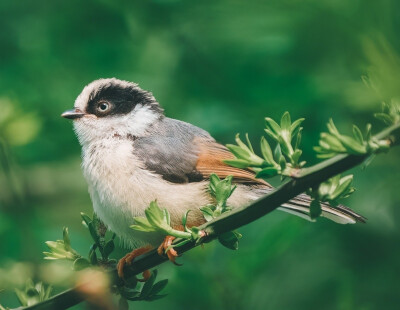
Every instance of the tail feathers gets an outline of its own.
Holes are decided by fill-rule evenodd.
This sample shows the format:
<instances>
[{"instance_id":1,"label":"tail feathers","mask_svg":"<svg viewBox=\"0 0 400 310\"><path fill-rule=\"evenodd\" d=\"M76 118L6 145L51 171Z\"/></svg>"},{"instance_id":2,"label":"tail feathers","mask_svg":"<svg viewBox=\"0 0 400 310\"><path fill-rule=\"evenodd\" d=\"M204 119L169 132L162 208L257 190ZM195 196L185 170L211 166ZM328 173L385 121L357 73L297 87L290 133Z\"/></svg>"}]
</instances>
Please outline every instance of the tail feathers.
<instances>
[{"instance_id":1,"label":"tail feathers","mask_svg":"<svg viewBox=\"0 0 400 310\"><path fill-rule=\"evenodd\" d=\"M337 223L344 224L353 224L358 222L365 223L367 219L348 208L342 205L335 207L331 207L329 204L323 203L321 204L322 210L322 216L331 220ZM309 208L311 201L310 197L304 194L301 194L288 202L282 205L279 209L286 212L293 214L305 219L312 221L312 220L309 214Z\"/></svg>"}]
</instances>

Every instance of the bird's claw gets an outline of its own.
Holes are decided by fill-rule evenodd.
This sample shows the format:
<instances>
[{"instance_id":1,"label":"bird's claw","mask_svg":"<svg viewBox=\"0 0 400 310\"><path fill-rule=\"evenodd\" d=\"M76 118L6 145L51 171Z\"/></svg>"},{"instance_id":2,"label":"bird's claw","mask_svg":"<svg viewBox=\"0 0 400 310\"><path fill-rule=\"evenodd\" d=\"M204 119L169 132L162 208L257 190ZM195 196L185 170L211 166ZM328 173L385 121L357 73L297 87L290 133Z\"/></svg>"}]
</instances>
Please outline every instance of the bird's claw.
<instances>
[{"instance_id":1,"label":"bird's claw","mask_svg":"<svg viewBox=\"0 0 400 310\"><path fill-rule=\"evenodd\" d=\"M147 246L140 248L136 249L131 252L127 254L122 258L119 261L117 265L117 269L118 275L120 278L124 279L124 269L125 265L131 265L135 258L145 253L149 252L152 248L151 246ZM142 279L137 279L138 281L143 282L147 281L150 278L151 274L149 270L147 270L142 273L143 277Z\"/></svg>"},{"instance_id":2,"label":"bird's claw","mask_svg":"<svg viewBox=\"0 0 400 310\"><path fill-rule=\"evenodd\" d=\"M172 243L175 238L174 236L166 236L164 240L158 248L157 251L160 256L162 256L165 254L166 254L169 260L176 265L180 266L182 265L176 262L176 257L178 257L178 253L176 251L172 246Z\"/></svg>"}]
</instances>

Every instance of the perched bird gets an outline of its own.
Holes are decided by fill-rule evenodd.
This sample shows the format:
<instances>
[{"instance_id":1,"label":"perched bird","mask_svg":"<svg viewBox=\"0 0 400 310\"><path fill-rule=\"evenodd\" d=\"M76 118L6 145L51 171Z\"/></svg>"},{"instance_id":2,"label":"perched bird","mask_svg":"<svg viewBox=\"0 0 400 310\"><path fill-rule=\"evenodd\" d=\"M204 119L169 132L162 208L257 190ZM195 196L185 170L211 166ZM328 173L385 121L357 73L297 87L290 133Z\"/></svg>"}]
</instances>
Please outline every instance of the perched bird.
<instances>
[{"instance_id":1,"label":"perched bird","mask_svg":"<svg viewBox=\"0 0 400 310\"><path fill-rule=\"evenodd\" d=\"M96 80L86 86L77 98L73 109L62 113L63 117L74 120L74 128L82 148L82 169L87 182L94 209L100 219L107 225L109 229L118 235L126 247L135 248L133 252L124 257L119 264L119 271L121 276L124 263L130 263L137 256L160 244L164 238L156 233L147 233L135 231L130 228L136 216L144 216L144 211L154 199L161 207L167 209L171 215L171 224L176 227L180 226L182 215L188 210L193 210L188 217L188 226L197 226L205 222L199 208L213 202L207 188L209 176L214 173L223 178L232 175L237 187L227 203L233 207L242 206L266 194L272 189L271 185L260 179L256 179L254 172L249 169L240 169L229 166L222 161L235 158L226 147L216 142L208 132L191 124L163 116L163 110L152 94L133 83L112 78ZM333 208L324 203L322 216L342 224L359 222L363 222L364 218L346 207L341 206ZM309 219L309 210L310 198L306 195L300 195L282 206L281 210ZM166 238L159 248L160 255L171 244L172 238ZM172 249L166 253L172 261L176 252Z\"/></svg>"}]
</instances>

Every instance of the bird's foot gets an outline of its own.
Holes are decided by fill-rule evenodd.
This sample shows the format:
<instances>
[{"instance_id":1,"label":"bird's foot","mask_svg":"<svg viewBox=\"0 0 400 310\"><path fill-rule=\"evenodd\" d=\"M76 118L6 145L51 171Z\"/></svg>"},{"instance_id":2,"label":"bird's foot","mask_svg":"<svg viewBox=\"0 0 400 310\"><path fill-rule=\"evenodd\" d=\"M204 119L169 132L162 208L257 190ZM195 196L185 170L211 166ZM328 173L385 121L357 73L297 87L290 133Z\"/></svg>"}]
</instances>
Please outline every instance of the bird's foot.
<instances>
[{"instance_id":1,"label":"bird's foot","mask_svg":"<svg viewBox=\"0 0 400 310\"><path fill-rule=\"evenodd\" d=\"M134 259L139 256L148 252L153 249L153 247L149 245L147 246L136 249L131 252L127 254L122 258L119 261L117 265L118 276L123 279L124 279L124 273L123 268L124 270L125 265L131 265ZM142 273L143 277L143 279L138 279L138 281L143 282L147 281L150 278L151 274L149 270L147 270Z\"/></svg>"},{"instance_id":2,"label":"bird's foot","mask_svg":"<svg viewBox=\"0 0 400 310\"><path fill-rule=\"evenodd\" d=\"M164 240L158 248L157 251L160 256L162 256L165 254L166 254L169 260L176 265L180 266L182 264L178 264L176 261L176 257L178 257L178 253L176 251L172 246L171 248L172 243L175 238L174 236L166 236Z\"/></svg>"}]
</instances>

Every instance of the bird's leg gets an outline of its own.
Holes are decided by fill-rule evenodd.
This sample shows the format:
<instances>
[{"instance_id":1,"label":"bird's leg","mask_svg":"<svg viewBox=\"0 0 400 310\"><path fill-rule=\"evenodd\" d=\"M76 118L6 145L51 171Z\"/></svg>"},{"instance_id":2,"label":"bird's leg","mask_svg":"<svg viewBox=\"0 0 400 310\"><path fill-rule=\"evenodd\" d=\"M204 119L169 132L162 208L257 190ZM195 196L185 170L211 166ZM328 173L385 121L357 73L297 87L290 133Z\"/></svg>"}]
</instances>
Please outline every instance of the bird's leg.
<instances>
[{"instance_id":1,"label":"bird's leg","mask_svg":"<svg viewBox=\"0 0 400 310\"><path fill-rule=\"evenodd\" d=\"M123 270L126 264L127 265L131 265L134 259L139 256L148 252L153 249L153 247L149 245L136 249L131 252L127 254L122 258L119 261L117 265L118 276L123 279L124 278L124 274ZM147 270L142 273L143 277L143 279L138 279L138 281L143 282L147 281L150 278L151 274L149 270Z\"/></svg>"},{"instance_id":2,"label":"bird's leg","mask_svg":"<svg viewBox=\"0 0 400 310\"><path fill-rule=\"evenodd\" d=\"M164 240L158 248L157 251L160 256L162 256L166 254L169 260L176 265L180 265L175 261L178 254L174 248L172 246L169 250L168 248L172 245L173 240L177 238L173 236L166 236ZM177 230L184 231L184 228L181 224L177 226L172 227Z\"/></svg>"}]
</instances>

